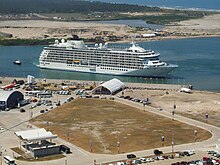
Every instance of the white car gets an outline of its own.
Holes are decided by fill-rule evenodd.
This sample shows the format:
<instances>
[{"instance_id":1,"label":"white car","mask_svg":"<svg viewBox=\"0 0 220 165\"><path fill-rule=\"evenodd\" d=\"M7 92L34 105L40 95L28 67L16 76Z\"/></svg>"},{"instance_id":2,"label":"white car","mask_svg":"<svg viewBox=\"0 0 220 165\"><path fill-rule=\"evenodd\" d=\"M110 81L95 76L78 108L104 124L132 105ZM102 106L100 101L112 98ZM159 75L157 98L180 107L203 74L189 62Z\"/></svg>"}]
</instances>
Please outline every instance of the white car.
<instances>
[{"instance_id":1,"label":"white car","mask_svg":"<svg viewBox=\"0 0 220 165\"><path fill-rule=\"evenodd\" d=\"M160 160L164 160L164 157L162 156L158 156L159 161Z\"/></svg>"}]
</instances>

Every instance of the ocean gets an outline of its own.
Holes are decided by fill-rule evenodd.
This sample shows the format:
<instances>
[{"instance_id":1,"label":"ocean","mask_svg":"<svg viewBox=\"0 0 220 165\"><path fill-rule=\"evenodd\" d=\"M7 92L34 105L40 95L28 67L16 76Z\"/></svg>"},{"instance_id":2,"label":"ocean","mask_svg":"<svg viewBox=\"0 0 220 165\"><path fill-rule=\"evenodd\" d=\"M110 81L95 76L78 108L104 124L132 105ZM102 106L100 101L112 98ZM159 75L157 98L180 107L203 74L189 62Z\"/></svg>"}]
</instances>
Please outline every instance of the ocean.
<instances>
[{"instance_id":1,"label":"ocean","mask_svg":"<svg viewBox=\"0 0 220 165\"><path fill-rule=\"evenodd\" d=\"M119 0L97 0L102 2L117 3L134 4L150 6L162 7L171 8L188 9L193 9L198 10L196 9L209 10L220 10L220 1L218 0Z\"/></svg>"},{"instance_id":2,"label":"ocean","mask_svg":"<svg viewBox=\"0 0 220 165\"><path fill-rule=\"evenodd\" d=\"M142 42L138 44L146 49L151 49L161 54L160 59L165 61L169 63L178 64L179 68L173 71L169 77L165 78L144 78L136 77L114 76L95 74L61 71L40 69L37 67L38 61L39 56L44 46L0 46L0 77L10 76L17 77L27 77L27 75L31 75L40 78L68 79L76 80L105 81L111 79L115 77L125 82L155 83L162 83L185 84L192 84L196 89L205 90L216 91L220 91L220 84L219 86L220 78L220 38L196 38L192 39L181 39L158 41ZM21 66L13 64L13 60L14 61L18 59L22 62ZM116 44L122 46L126 44L124 44Z\"/></svg>"}]
</instances>

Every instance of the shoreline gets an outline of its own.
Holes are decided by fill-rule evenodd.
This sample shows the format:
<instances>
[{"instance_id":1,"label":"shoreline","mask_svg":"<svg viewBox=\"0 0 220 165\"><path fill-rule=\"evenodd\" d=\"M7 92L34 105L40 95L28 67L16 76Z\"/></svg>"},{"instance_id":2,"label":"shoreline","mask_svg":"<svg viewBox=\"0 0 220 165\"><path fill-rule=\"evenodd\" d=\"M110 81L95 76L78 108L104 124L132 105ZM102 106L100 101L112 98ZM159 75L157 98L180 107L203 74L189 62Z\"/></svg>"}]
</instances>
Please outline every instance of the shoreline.
<instances>
[{"instance_id":1,"label":"shoreline","mask_svg":"<svg viewBox=\"0 0 220 165\"><path fill-rule=\"evenodd\" d=\"M52 43L57 39L55 38L52 38L48 39L14 39L0 39L0 46L33 46L44 45L48 45ZM142 42L156 41L171 40L191 39L198 38L218 38L220 37L220 33L219 35L211 35L193 36L178 36L162 38L155 38L147 39L135 40L130 39L115 41L108 41L105 43L121 43ZM89 44L93 44L98 42L92 41L86 41L87 39L82 38L84 39L81 40L85 40L85 44L86 43ZM3 43L6 42L6 44ZM22 42L17 42L20 41ZM12 41L14 40L14 42ZM11 44L8 44L9 43Z\"/></svg>"},{"instance_id":2,"label":"shoreline","mask_svg":"<svg viewBox=\"0 0 220 165\"><path fill-rule=\"evenodd\" d=\"M188 87L189 84L174 84L168 83L170 84L160 83L151 83L129 82L122 82L126 84L126 86L132 87L133 86L143 88L149 88L147 87L154 89L152 88L159 90L170 90L177 91L181 89L183 87ZM104 81L81 80L71 79L61 79L55 78L57 79L51 78L43 78L35 77L35 81L36 80L40 82L42 82L45 80L49 83L53 83L57 82L60 83L77 82L85 82L89 83L90 82L94 82L99 83ZM15 79L19 80L21 79L25 81L27 80L27 77L14 77L0 76L0 81L2 81L2 84L1 82L0 87L10 84ZM213 94L211 93L220 94L220 90L205 90L193 89L193 91L197 92L208 93Z\"/></svg>"}]
</instances>

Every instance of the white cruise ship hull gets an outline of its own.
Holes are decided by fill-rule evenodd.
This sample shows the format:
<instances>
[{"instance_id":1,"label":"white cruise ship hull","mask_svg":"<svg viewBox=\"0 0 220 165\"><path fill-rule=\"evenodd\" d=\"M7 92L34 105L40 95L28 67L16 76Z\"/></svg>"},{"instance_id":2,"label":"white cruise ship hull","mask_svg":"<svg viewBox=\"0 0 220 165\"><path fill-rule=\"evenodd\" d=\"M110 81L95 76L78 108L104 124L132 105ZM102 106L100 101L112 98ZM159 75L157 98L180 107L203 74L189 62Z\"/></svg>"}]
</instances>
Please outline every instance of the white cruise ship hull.
<instances>
[{"instance_id":1,"label":"white cruise ship hull","mask_svg":"<svg viewBox=\"0 0 220 165\"><path fill-rule=\"evenodd\" d=\"M50 62L51 63L46 63L42 64L42 63L38 66L42 69L51 69L60 70L71 71L88 73L103 74L113 75L128 76L147 77L162 77L166 76L174 69L178 67L177 65L168 65L155 67L151 67L140 69L119 68L103 67L99 67L84 65L68 65L64 63L60 63Z\"/></svg>"}]
</instances>

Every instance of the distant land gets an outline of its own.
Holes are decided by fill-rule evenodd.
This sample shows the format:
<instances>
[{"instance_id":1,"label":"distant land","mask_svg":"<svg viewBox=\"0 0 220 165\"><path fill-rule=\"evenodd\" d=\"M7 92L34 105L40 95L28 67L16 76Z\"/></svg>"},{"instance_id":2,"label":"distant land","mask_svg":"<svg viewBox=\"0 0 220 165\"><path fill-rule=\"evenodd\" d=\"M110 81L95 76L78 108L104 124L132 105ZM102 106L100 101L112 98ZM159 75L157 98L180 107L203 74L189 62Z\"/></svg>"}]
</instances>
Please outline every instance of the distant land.
<instances>
[{"instance_id":1,"label":"distant land","mask_svg":"<svg viewBox=\"0 0 220 165\"><path fill-rule=\"evenodd\" d=\"M67 39L74 35L78 35L86 41L101 42L129 41L134 40L149 40L149 38L141 38L142 34L157 34L156 38L150 38L150 40L157 40L174 38L210 36L218 36L219 34L219 23L218 19L220 16L218 12L208 11L195 11L189 10L167 9L156 7L150 7L141 5L129 4L121 4L92 1L66 0L15 0L0 0L0 45L28 45L49 44L54 39L58 39L63 38ZM87 21L103 21L106 20L141 20L149 24L163 25L164 29L160 30L159 32L154 29L143 27L132 27L127 25L107 24L96 23Z\"/></svg>"}]
</instances>

